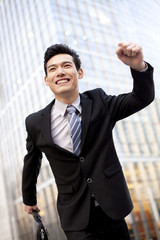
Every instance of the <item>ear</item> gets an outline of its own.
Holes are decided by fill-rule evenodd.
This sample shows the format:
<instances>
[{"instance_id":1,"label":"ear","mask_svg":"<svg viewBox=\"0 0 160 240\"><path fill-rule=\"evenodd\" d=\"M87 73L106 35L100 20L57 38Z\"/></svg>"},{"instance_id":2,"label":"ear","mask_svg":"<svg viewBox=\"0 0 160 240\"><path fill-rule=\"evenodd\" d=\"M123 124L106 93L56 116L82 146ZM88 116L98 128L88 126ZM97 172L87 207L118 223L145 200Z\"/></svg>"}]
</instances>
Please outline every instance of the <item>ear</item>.
<instances>
[{"instance_id":1,"label":"ear","mask_svg":"<svg viewBox=\"0 0 160 240\"><path fill-rule=\"evenodd\" d=\"M83 78L84 72L83 74L83 69L81 67L78 71L78 78L81 79Z\"/></svg>"},{"instance_id":2,"label":"ear","mask_svg":"<svg viewBox=\"0 0 160 240\"><path fill-rule=\"evenodd\" d=\"M45 75L44 79L47 86L49 86L47 75L46 77Z\"/></svg>"}]
</instances>

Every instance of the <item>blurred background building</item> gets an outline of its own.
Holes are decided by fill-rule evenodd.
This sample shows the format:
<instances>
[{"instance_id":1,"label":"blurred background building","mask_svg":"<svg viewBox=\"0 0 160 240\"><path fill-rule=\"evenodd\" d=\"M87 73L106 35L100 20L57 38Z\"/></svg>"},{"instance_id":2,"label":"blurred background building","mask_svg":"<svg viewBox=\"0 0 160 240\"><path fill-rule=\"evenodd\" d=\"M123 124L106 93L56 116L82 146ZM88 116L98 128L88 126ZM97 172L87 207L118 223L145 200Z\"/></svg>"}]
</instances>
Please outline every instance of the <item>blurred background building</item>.
<instances>
[{"instance_id":1,"label":"blurred background building","mask_svg":"<svg viewBox=\"0 0 160 240\"><path fill-rule=\"evenodd\" d=\"M134 204L134 211L126 218L132 238L138 240L160 239L160 108L160 71L159 67L160 25L160 1L156 0L64 0L0 0L0 118L0 223L1 229L0 240L32 240L32 217L24 212L21 194L21 176L24 156L26 152L25 147L25 141L26 135L24 121L27 115L42 108L52 100L53 96L44 83L43 58L46 48L55 43L66 43L78 51L81 57L85 74L84 78L80 82L80 91L100 87L110 94L117 94L130 91L132 87L132 81L129 68L121 63L114 54L119 42L135 41L143 46L145 60L150 62L155 68L156 99L149 107L117 124L114 130L114 137L116 145L124 170ZM61 231L56 208L56 201L57 189L47 161L44 156L43 166L38 181L38 202L41 209L41 214L50 234L50 239L61 240L66 239Z\"/></svg>"}]
</instances>

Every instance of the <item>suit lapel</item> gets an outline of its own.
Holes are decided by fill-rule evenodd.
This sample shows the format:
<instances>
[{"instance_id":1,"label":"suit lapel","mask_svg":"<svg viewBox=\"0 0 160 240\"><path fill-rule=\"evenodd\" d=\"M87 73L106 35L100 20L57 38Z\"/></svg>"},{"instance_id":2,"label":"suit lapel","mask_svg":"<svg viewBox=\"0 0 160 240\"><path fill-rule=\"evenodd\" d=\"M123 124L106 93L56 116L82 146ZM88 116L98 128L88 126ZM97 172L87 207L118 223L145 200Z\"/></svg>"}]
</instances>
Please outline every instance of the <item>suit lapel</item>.
<instances>
[{"instance_id":1,"label":"suit lapel","mask_svg":"<svg viewBox=\"0 0 160 240\"><path fill-rule=\"evenodd\" d=\"M55 101L54 99L43 111L42 114L42 131L44 138L46 142L46 144L53 145L53 141L51 135L51 109Z\"/></svg>"},{"instance_id":2,"label":"suit lapel","mask_svg":"<svg viewBox=\"0 0 160 240\"><path fill-rule=\"evenodd\" d=\"M87 97L86 96L82 94L81 96L80 94L81 99L82 111L82 127L81 142L81 149L82 149L84 144L87 133L88 128L90 119L91 112L92 106L92 100Z\"/></svg>"}]
</instances>

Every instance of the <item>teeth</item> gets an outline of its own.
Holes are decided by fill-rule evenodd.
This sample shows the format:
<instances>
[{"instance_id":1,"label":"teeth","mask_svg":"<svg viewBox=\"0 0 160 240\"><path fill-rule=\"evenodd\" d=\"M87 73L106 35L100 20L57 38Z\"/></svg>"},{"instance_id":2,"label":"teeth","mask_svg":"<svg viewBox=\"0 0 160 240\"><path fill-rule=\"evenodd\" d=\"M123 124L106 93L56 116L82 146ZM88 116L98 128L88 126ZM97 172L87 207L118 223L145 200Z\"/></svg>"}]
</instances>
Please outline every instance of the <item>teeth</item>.
<instances>
[{"instance_id":1,"label":"teeth","mask_svg":"<svg viewBox=\"0 0 160 240\"><path fill-rule=\"evenodd\" d=\"M69 81L67 80L60 80L56 82L58 83L56 84L61 84L66 83Z\"/></svg>"}]
</instances>

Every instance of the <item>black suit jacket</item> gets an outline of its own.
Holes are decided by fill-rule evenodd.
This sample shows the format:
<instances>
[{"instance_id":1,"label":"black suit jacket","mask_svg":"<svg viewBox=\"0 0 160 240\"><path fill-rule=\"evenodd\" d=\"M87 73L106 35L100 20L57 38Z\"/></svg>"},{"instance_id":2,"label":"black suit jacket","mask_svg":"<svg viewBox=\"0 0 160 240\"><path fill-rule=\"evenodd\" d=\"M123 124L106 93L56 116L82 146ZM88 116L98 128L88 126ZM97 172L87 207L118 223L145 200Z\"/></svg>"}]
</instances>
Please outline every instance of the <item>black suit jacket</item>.
<instances>
[{"instance_id":1,"label":"black suit jacket","mask_svg":"<svg viewBox=\"0 0 160 240\"><path fill-rule=\"evenodd\" d=\"M123 173L121 165L117 156L112 137L112 130L118 120L125 118L143 108L152 102L154 98L153 69L149 64L148 70L142 73L131 70L134 81L132 92L115 96L108 95L101 89L97 89L86 92L80 95L82 108L82 124L81 153L79 157L53 143L51 136L50 112L54 101L45 108L35 113L30 115L26 118L27 140L27 148L28 152L24 158L23 177L22 187L23 193L23 200L26 205L36 205L36 184L41 164L42 152L46 155L54 175L58 190L58 194L57 205L62 227L65 231L76 231L84 229L88 225L91 196L93 194L103 210L107 215L116 220L122 219L129 214L133 207L132 203Z\"/></svg>"}]
</instances>

